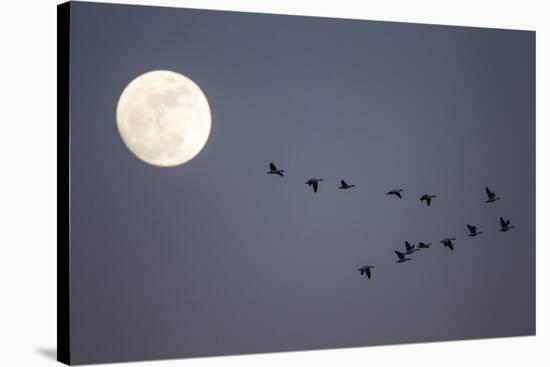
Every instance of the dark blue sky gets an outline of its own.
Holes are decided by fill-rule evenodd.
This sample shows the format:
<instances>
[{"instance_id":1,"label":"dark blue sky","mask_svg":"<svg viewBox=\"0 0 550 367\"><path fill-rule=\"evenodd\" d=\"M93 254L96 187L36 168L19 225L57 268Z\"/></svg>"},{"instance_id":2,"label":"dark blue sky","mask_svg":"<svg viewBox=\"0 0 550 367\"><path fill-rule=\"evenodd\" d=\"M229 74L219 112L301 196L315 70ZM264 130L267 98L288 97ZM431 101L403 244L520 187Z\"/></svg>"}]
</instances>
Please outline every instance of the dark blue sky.
<instances>
[{"instance_id":1,"label":"dark blue sky","mask_svg":"<svg viewBox=\"0 0 550 367\"><path fill-rule=\"evenodd\" d=\"M180 357L533 334L535 328L535 32L470 28L85 3L76 2L71 5L71 313L72 356L75 363ZM152 167L136 159L119 138L115 120L115 106L122 90L134 77L153 69L169 69L189 76L202 88L210 103L213 117L212 134L203 151L189 163L175 168ZM394 250L403 248L404 240L431 242L433 248L413 255L413 261L396 265ZM497 232L499 216L509 217L516 228L506 233ZM271 160L286 170L286 178L265 175ZM312 176L325 178L315 196L303 182ZM368 263L376 266L371 281L359 276L357 268ZM504 199L490 205L485 203L486 184ZM485 234L473 239L466 236L466 223L476 224ZM417 200L424 192L438 195L429 209ZM457 237L455 252L442 248L439 239ZM402 201L384 195L389 189L404 188ZM352 190L337 190L341 177L358 186Z\"/></svg>"}]
</instances>

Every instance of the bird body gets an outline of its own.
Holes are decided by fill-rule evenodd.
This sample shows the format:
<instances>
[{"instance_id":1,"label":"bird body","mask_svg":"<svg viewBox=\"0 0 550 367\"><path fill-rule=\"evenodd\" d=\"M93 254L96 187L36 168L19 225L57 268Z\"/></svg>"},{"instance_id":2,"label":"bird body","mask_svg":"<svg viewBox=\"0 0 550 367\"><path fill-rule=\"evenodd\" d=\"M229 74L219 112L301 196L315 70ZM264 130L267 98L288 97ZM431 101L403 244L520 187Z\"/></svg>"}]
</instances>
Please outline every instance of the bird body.
<instances>
[{"instance_id":1,"label":"bird body","mask_svg":"<svg viewBox=\"0 0 550 367\"><path fill-rule=\"evenodd\" d=\"M429 207L433 198L436 198L436 195L425 194L421 196L420 201L426 201L427 206Z\"/></svg>"},{"instance_id":2,"label":"bird body","mask_svg":"<svg viewBox=\"0 0 550 367\"><path fill-rule=\"evenodd\" d=\"M319 182L323 181L322 177L321 179L312 178L305 182L308 186L312 187L314 192L316 193L318 189L318 186Z\"/></svg>"},{"instance_id":3,"label":"bird body","mask_svg":"<svg viewBox=\"0 0 550 367\"><path fill-rule=\"evenodd\" d=\"M515 227L510 225L510 220L505 220L501 217L500 216L500 221L501 229L498 231L505 232L513 228Z\"/></svg>"},{"instance_id":4,"label":"bird body","mask_svg":"<svg viewBox=\"0 0 550 367\"><path fill-rule=\"evenodd\" d=\"M398 257L398 261L397 259L396 263L401 263L412 260L411 258L407 258L404 253L403 253L399 251L395 251L395 253Z\"/></svg>"},{"instance_id":5,"label":"bird body","mask_svg":"<svg viewBox=\"0 0 550 367\"><path fill-rule=\"evenodd\" d=\"M373 266L367 265L357 269L361 272L360 273L362 277L365 273L370 280L371 277L371 269L375 267Z\"/></svg>"},{"instance_id":6,"label":"bird body","mask_svg":"<svg viewBox=\"0 0 550 367\"><path fill-rule=\"evenodd\" d=\"M468 236L474 237L478 235L483 233L482 231L478 231L476 226L475 225L471 225L467 224L467 229L468 227L469 232Z\"/></svg>"},{"instance_id":7,"label":"bird body","mask_svg":"<svg viewBox=\"0 0 550 367\"><path fill-rule=\"evenodd\" d=\"M415 245L411 245L408 241L405 241L405 246L406 250L405 254L410 255L416 251L418 251L419 250L414 247L416 247Z\"/></svg>"},{"instance_id":8,"label":"bird body","mask_svg":"<svg viewBox=\"0 0 550 367\"><path fill-rule=\"evenodd\" d=\"M441 241L440 242L445 246L443 247L447 247L451 250L454 250L454 246L452 242L453 241L457 239L455 238L448 238Z\"/></svg>"},{"instance_id":9,"label":"bird body","mask_svg":"<svg viewBox=\"0 0 550 367\"><path fill-rule=\"evenodd\" d=\"M488 203L490 203L500 199L500 197L497 197L495 193L491 191L488 187L485 187L486 195L487 193L488 200L485 201Z\"/></svg>"},{"instance_id":10,"label":"bird body","mask_svg":"<svg viewBox=\"0 0 550 367\"><path fill-rule=\"evenodd\" d=\"M402 197L401 193L403 190L401 189L395 189L390 191L385 195L393 195L399 198L400 200Z\"/></svg>"},{"instance_id":11,"label":"bird body","mask_svg":"<svg viewBox=\"0 0 550 367\"><path fill-rule=\"evenodd\" d=\"M347 182L343 180L341 180L341 187L340 185L339 189L349 189L354 187L356 186L352 184L352 185L347 184Z\"/></svg>"},{"instance_id":12,"label":"bird body","mask_svg":"<svg viewBox=\"0 0 550 367\"><path fill-rule=\"evenodd\" d=\"M277 168L273 162L272 161L269 165L270 170L266 173L269 174L274 174L278 175L282 177L284 177L283 172L284 174L284 170L277 169Z\"/></svg>"}]
</instances>

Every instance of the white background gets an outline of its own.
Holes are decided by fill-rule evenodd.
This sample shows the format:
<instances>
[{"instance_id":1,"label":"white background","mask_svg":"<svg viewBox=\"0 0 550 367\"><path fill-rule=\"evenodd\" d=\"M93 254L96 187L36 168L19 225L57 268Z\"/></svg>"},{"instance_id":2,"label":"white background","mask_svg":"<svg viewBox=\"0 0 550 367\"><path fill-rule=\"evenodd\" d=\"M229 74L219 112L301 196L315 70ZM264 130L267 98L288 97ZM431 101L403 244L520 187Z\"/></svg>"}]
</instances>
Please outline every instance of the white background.
<instances>
[{"instance_id":1,"label":"white background","mask_svg":"<svg viewBox=\"0 0 550 367\"><path fill-rule=\"evenodd\" d=\"M0 10L0 110L0 336L0 366L18 366L35 367L55 364L56 335L56 7L57 1L3 1ZM549 195L542 190L548 188L549 128L547 123L549 114L550 19L543 0L504 1L472 1L410 0L377 2L340 0L329 2L298 0L217 0L175 1L118 1L128 3L321 16L537 30L537 337L526 337L317 351L133 363L128 365L145 366L260 366L305 365L327 366L356 364L363 365L452 366L485 365L516 366L520 364L532 366L548 366L550 361L547 350L550 346L549 303L548 281L550 265L545 260L548 256L548 221ZM516 269L510 269L511 277Z\"/></svg>"}]
</instances>

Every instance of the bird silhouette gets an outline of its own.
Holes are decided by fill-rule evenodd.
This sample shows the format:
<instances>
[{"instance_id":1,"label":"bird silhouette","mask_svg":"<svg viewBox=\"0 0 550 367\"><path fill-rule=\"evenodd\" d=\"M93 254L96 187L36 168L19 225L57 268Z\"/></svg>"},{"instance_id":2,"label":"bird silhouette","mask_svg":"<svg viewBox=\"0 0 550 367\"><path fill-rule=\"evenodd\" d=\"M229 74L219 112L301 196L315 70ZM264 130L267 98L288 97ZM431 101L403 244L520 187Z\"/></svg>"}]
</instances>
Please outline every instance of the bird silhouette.
<instances>
[{"instance_id":1,"label":"bird silhouette","mask_svg":"<svg viewBox=\"0 0 550 367\"><path fill-rule=\"evenodd\" d=\"M421 196L420 201L426 201L427 206L429 207L433 198L436 198L436 195L433 195L425 194Z\"/></svg>"},{"instance_id":2,"label":"bird silhouette","mask_svg":"<svg viewBox=\"0 0 550 367\"><path fill-rule=\"evenodd\" d=\"M395 253L398 257L397 263L401 263L412 260L411 258L407 258L404 253L401 252L396 250Z\"/></svg>"},{"instance_id":3,"label":"bird silhouette","mask_svg":"<svg viewBox=\"0 0 550 367\"><path fill-rule=\"evenodd\" d=\"M361 272L360 273L362 277L365 273L370 280L371 277L371 269L375 267L373 266L367 265L357 269Z\"/></svg>"},{"instance_id":4,"label":"bird silhouette","mask_svg":"<svg viewBox=\"0 0 550 367\"><path fill-rule=\"evenodd\" d=\"M416 251L418 251L418 249L414 248L417 246L412 245L407 241L405 241L405 246L406 250L405 254L410 255Z\"/></svg>"},{"instance_id":5,"label":"bird silhouette","mask_svg":"<svg viewBox=\"0 0 550 367\"><path fill-rule=\"evenodd\" d=\"M419 242L418 244L418 248L420 249L429 248L431 245L431 243L427 243Z\"/></svg>"},{"instance_id":6,"label":"bird silhouette","mask_svg":"<svg viewBox=\"0 0 550 367\"><path fill-rule=\"evenodd\" d=\"M513 228L515 227L510 225L510 220L506 220L506 222L501 216L500 219L500 223L501 229L498 231L505 232Z\"/></svg>"},{"instance_id":7,"label":"bird silhouette","mask_svg":"<svg viewBox=\"0 0 550 367\"><path fill-rule=\"evenodd\" d=\"M487 193L488 200L485 201L488 203L490 203L500 199L500 197L497 197L495 193L491 191L488 187L485 187L486 195Z\"/></svg>"},{"instance_id":8,"label":"bird silhouette","mask_svg":"<svg viewBox=\"0 0 550 367\"><path fill-rule=\"evenodd\" d=\"M323 181L323 179L319 179L311 178L305 183L309 186L312 187L314 192L316 193L318 189L318 186L319 182Z\"/></svg>"},{"instance_id":9,"label":"bird silhouette","mask_svg":"<svg viewBox=\"0 0 550 367\"><path fill-rule=\"evenodd\" d=\"M454 246L452 242L453 241L457 239L455 238L447 238L439 242L443 243L444 247L448 247L450 250L454 250Z\"/></svg>"},{"instance_id":10,"label":"bird silhouette","mask_svg":"<svg viewBox=\"0 0 550 367\"><path fill-rule=\"evenodd\" d=\"M468 227L469 232L468 236L474 237L478 235L483 233L482 231L478 231L476 226L475 225L471 225L467 224L467 229Z\"/></svg>"},{"instance_id":11,"label":"bird silhouette","mask_svg":"<svg viewBox=\"0 0 550 367\"><path fill-rule=\"evenodd\" d=\"M347 182L343 180L341 180L341 187L340 185L339 189L349 189L354 187L356 186L352 184L352 185L347 184Z\"/></svg>"},{"instance_id":12,"label":"bird silhouette","mask_svg":"<svg viewBox=\"0 0 550 367\"><path fill-rule=\"evenodd\" d=\"M390 191L385 195L394 195L400 199L402 198L401 192L404 191L401 189L395 189Z\"/></svg>"},{"instance_id":13,"label":"bird silhouette","mask_svg":"<svg viewBox=\"0 0 550 367\"><path fill-rule=\"evenodd\" d=\"M277 169L276 165L272 162L270 162L269 167L270 170L266 173L269 174L274 174L278 175L282 177L284 177L283 172L284 174L284 170Z\"/></svg>"}]
</instances>

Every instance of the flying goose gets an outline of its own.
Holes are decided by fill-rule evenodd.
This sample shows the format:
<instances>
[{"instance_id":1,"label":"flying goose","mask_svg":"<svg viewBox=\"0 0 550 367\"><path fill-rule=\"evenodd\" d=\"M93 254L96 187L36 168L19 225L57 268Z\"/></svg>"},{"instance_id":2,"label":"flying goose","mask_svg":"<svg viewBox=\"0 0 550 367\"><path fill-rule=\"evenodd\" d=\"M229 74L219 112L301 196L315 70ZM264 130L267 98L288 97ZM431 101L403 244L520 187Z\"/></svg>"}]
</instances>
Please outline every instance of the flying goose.
<instances>
[{"instance_id":1,"label":"flying goose","mask_svg":"<svg viewBox=\"0 0 550 367\"><path fill-rule=\"evenodd\" d=\"M431 243L426 243L420 242L419 241L418 246L419 249L428 248L431 246Z\"/></svg>"},{"instance_id":2,"label":"flying goose","mask_svg":"<svg viewBox=\"0 0 550 367\"><path fill-rule=\"evenodd\" d=\"M401 189L395 189L390 191L385 195L394 195L400 199L402 198L401 192L404 191Z\"/></svg>"},{"instance_id":3,"label":"flying goose","mask_svg":"<svg viewBox=\"0 0 550 367\"><path fill-rule=\"evenodd\" d=\"M370 280L371 277L371 269L375 267L373 266L367 265L357 269L361 272L360 273L362 277L365 273Z\"/></svg>"},{"instance_id":4,"label":"flying goose","mask_svg":"<svg viewBox=\"0 0 550 367\"><path fill-rule=\"evenodd\" d=\"M339 189L349 189L355 187L355 185L351 184L353 185L348 185L346 181L342 180L341 181L341 187L340 185Z\"/></svg>"},{"instance_id":5,"label":"flying goose","mask_svg":"<svg viewBox=\"0 0 550 367\"><path fill-rule=\"evenodd\" d=\"M428 207L429 207L433 198L436 198L436 195L433 195L425 194L421 196L420 201L426 201Z\"/></svg>"},{"instance_id":6,"label":"flying goose","mask_svg":"<svg viewBox=\"0 0 550 367\"><path fill-rule=\"evenodd\" d=\"M284 170L281 170L277 169L277 168L273 162L272 161L269 165L269 169L271 169L266 173L269 174L274 174L278 175L282 177L284 177L283 172L284 174Z\"/></svg>"},{"instance_id":7,"label":"flying goose","mask_svg":"<svg viewBox=\"0 0 550 367\"><path fill-rule=\"evenodd\" d=\"M404 253L403 253L399 251L395 251L395 252L398 257L398 261L397 259L396 263L401 263L412 260L411 258L407 258Z\"/></svg>"},{"instance_id":8,"label":"flying goose","mask_svg":"<svg viewBox=\"0 0 550 367\"><path fill-rule=\"evenodd\" d=\"M313 191L316 193L318 189L318 183L322 181L323 181L323 179L319 179L311 178L306 183L308 186L313 187Z\"/></svg>"},{"instance_id":9,"label":"flying goose","mask_svg":"<svg viewBox=\"0 0 550 367\"><path fill-rule=\"evenodd\" d=\"M467 224L467 227L469 231L468 237L469 236L473 237L483 233L482 231L478 231L476 226L475 225L471 225Z\"/></svg>"},{"instance_id":10,"label":"flying goose","mask_svg":"<svg viewBox=\"0 0 550 367\"><path fill-rule=\"evenodd\" d=\"M506 221L501 217L500 216L500 221L501 229L498 231L505 232L513 228L515 227L510 225L510 220L506 220Z\"/></svg>"},{"instance_id":11,"label":"flying goose","mask_svg":"<svg viewBox=\"0 0 550 367\"><path fill-rule=\"evenodd\" d=\"M447 238L439 242L443 243L444 247L448 247L450 250L454 250L454 247L452 241L456 240L456 238Z\"/></svg>"},{"instance_id":12,"label":"flying goose","mask_svg":"<svg viewBox=\"0 0 550 367\"><path fill-rule=\"evenodd\" d=\"M406 250L405 254L410 255L416 251L418 251L419 250L414 247L416 247L415 245L411 245L408 241L405 241L405 244Z\"/></svg>"},{"instance_id":13,"label":"flying goose","mask_svg":"<svg viewBox=\"0 0 550 367\"><path fill-rule=\"evenodd\" d=\"M488 200L485 201L488 203L490 203L500 199L500 197L497 197L494 191L493 193L488 187L485 187L486 195L487 193Z\"/></svg>"}]
</instances>

